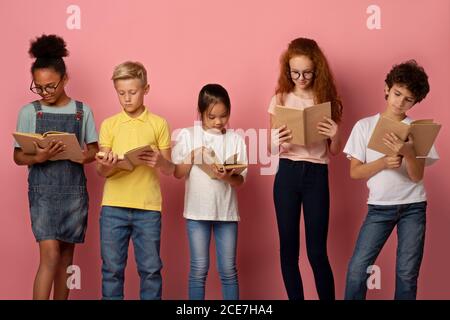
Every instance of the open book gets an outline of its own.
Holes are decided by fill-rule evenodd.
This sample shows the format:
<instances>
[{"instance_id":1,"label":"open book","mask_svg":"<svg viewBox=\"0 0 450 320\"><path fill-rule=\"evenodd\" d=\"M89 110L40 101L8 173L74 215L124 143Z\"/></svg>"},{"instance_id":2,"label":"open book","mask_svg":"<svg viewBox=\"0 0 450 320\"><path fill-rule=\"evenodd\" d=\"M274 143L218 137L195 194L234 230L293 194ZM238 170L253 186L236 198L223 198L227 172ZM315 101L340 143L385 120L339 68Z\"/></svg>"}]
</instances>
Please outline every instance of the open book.
<instances>
[{"instance_id":1,"label":"open book","mask_svg":"<svg viewBox=\"0 0 450 320\"><path fill-rule=\"evenodd\" d=\"M216 179L214 172L214 167L219 171L228 171L235 170L234 174L237 175L241 174L247 167L247 165L242 163L238 163L237 158L238 154L234 154L228 158L227 158L225 162L221 162L217 157L213 150L205 147L201 147L193 151L194 155L194 160L193 164L197 165L203 171L212 179Z\"/></svg>"},{"instance_id":2,"label":"open book","mask_svg":"<svg viewBox=\"0 0 450 320\"><path fill-rule=\"evenodd\" d=\"M138 157L145 151L153 151L153 147L149 145L145 145L143 146L132 149L128 151L124 154L122 155L118 155L118 161L115 166L118 168L129 171L132 171L136 166L141 165L145 165L145 162ZM98 151L97 156L101 158L105 156L105 152L99 152Z\"/></svg>"},{"instance_id":3,"label":"open book","mask_svg":"<svg viewBox=\"0 0 450 320\"><path fill-rule=\"evenodd\" d=\"M386 117L380 116L380 117L373 132L367 147L386 155L393 155L396 153L386 146L383 141L384 136L389 133L393 133L398 136L401 140L406 141L409 134L413 136L414 147L417 157L426 157L430 150L440 130L441 126L442 125L434 123L432 119L418 120L414 121L410 124L406 124L402 122L392 120Z\"/></svg>"},{"instance_id":4,"label":"open book","mask_svg":"<svg viewBox=\"0 0 450 320\"><path fill-rule=\"evenodd\" d=\"M33 133L28 133L14 132L13 135L15 139L25 154L36 154L36 148L33 142L35 142L42 148L47 147L50 142L54 140L58 142L58 141L62 141L65 146L66 146L65 150L59 153L50 159L48 160L70 160L75 161L83 159L83 153L77 138L75 134L71 133L60 132L54 131L48 131L43 134Z\"/></svg>"},{"instance_id":5,"label":"open book","mask_svg":"<svg viewBox=\"0 0 450 320\"><path fill-rule=\"evenodd\" d=\"M283 106L275 106L275 113L272 128L277 128L285 124L292 132L292 139L289 143L305 146L328 138L328 137L319 133L317 127L318 123L323 121L324 116L331 118L331 103L328 102L301 109Z\"/></svg>"}]
</instances>

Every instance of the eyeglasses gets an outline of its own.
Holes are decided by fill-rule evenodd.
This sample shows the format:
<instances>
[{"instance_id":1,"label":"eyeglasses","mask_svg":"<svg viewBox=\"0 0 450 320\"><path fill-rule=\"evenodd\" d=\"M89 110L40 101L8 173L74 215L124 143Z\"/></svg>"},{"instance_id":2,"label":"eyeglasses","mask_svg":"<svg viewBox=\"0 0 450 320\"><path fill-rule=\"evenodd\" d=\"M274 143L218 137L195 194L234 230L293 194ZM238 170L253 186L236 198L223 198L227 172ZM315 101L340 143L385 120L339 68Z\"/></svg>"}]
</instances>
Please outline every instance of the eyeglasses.
<instances>
[{"instance_id":1,"label":"eyeglasses","mask_svg":"<svg viewBox=\"0 0 450 320\"><path fill-rule=\"evenodd\" d=\"M309 80L313 78L314 76L314 71L302 71L302 72L290 70L289 74L292 80L297 80L301 77L299 76L303 76L304 79Z\"/></svg>"},{"instance_id":2,"label":"eyeglasses","mask_svg":"<svg viewBox=\"0 0 450 320\"><path fill-rule=\"evenodd\" d=\"M59 82L55 85L47 85L43 87L41 86L37 86L33 87L34 80L31 81L30 88L29 88L33 93L41 95L44 91L49 94L50 94L54 93L59 85L63 79L61 78Z\"/></svg>"}]
</instances>

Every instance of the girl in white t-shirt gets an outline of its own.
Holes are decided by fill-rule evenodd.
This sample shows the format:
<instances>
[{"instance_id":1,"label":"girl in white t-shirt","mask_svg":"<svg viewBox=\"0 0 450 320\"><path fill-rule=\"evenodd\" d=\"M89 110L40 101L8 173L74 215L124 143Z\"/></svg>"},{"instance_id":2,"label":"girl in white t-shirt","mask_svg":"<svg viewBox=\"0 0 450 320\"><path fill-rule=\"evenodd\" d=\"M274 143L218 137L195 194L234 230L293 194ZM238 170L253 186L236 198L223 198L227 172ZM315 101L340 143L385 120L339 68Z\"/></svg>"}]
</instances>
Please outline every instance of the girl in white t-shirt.
<instances>
[{"instance_id":1,"label":"girl in white t-shirt","mask_svg":"<svg viewBox=\"0 0 450 320\"><path fill-rule=\"evenodd\" d=\"M193 127L182 129L177 137L177 141L172 153L172 158L176 166L174 174L176 178L186 178L185 191L184 211L183 215L186 219L190 250L189 299L202 301L205 297L205 284L209 266L209 251L211 236L214 232L216 246L218 269L221 278L223 298L227 300L239 300L239 293L236 262L237 232L239 217L236 192L235 188L243 184L247 173L247 169L239 173L234 169L227 171L220 171L199 155L203 149L212 150L220 163L224 163L231 157L236 156L237 163L247 164L246 144L243 138L231 130L226 128L230 115L231 104L227 91L221 86L217 84L207 84L200 90L198 101L198 109L201 119L201 123Z\"/></svg>"},{"instance_id":2,"label":"girl in white t-shirt","mask_svg":"<svg viewBox=\"0 0 450 320\"><path fill-rule=\"evenodd\" d=\"M281 58L280 72L276 94L271 100L269 109L271 129L276 105L304 109L320 103L331 102L332 118L324 118L317 128L319 132L329 138L306 146L289 143L292 138L290 129L284 125L271 131L270 148L272 154L279 154L280 159L279 166L275 179L273 192L280 242L280 253L282 274L288 296L292 300L304 300L302 281L298 263L299 258L300 214L302 205L304 215L307 253L313 272L319 299L331 300L335 298L333 274L327 256L327 241L329 214L328 154L337 155L342 149L338 126L342 113L342 105L336 90L332 74L325 56L315 41L310 39L298 38L291 42Z\"/></svg>"}]
</instances>

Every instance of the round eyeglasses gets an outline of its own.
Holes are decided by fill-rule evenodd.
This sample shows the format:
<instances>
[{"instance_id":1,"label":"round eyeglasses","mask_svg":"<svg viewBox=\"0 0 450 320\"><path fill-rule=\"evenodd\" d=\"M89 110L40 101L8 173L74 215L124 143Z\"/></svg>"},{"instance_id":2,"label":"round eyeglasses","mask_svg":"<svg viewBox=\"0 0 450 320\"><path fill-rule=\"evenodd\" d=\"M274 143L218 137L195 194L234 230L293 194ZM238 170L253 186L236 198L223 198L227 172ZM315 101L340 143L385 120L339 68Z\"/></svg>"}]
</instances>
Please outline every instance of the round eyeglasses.
<instances>
[{"instance_id":1,"label":"round eyeglasses","mask_svg":"<svg viewBox=\"0 0 450 320\"><path fill-rule=\"evenodd\" d=\"M302 75L304 79L309 80L313 78L314 76L314 71L299 71L291 70L289 73L290 76L292 80L299 80Z\"/></svg>"},{"instance_id":2,"label":"round eyeglasses","mask_svg":"<svg viewBox=\"0 0 450 320\"><path fill-rule=\"evenodd\" d=\"M34 80L31 83L29 88L33 93L38 94L40 95L44 93L44 91L49 94L56 92L56 90L59 85L63 79L61 78L59 82L55 85L38 86L34 86L33 88Z\"/></svg>"}]
</instances>

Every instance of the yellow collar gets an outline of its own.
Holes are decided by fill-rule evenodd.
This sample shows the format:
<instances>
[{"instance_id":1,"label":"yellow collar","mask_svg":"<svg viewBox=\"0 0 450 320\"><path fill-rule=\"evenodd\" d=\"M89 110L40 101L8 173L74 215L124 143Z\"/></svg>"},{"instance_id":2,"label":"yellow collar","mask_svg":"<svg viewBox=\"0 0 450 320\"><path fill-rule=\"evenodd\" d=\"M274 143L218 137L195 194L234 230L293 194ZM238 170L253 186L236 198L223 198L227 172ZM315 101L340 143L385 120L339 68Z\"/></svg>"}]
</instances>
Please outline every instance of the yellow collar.
<instances>
[{"instance_id":1,"label":"yellow collar","mask_svg":"<svg viewBox=\"0 0 450 320\"><path fill-rule=\"evenodd\" d=\"M138 120L142 122L146 122L148 118L148 109L145 107L144 111L137 117L135 118L130 117L124 110L122 110L121 115L121 122L123 123L135 120Z\"/></svg>"}]
</instances>

